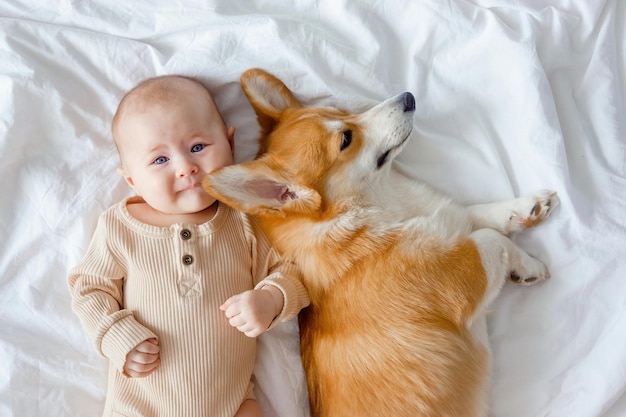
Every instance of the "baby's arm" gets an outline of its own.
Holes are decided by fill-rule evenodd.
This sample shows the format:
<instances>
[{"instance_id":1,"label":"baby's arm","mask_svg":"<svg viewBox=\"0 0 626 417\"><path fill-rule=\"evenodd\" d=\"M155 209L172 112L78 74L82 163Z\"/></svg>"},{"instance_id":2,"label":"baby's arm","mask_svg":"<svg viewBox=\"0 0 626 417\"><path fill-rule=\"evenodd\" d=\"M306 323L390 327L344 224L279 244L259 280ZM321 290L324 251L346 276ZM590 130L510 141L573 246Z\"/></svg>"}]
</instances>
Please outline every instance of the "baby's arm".
<instances>
[{"instance_id":1,"label":"baby's arm","mask_svg":"<svg viewBox=\"0 0 626 417\"><path fill-rule=\"evenodd\" d=\"M254 290L250 290L234 296L227 300L221 307L232 326L237 328L250 337L257 336L273 327L276 323L291 319L297 315L301 309L309 305L310 301L306 290L302 284L300 272L294 264L283 260L273 248L255 220L244 215L244 221L250 221L248 230L253 257L253 280Z\"/></svg>"},{"instance_id":2,"label":"baby's arm","mask_svg":"<svg viewBox=\"0 0 626 417\"><path fill-rule=\"evenodd\" d=\"M275 317L279 315L283 308L284 302L284 298L282 293L278 288L271 285L266 285L261 288L247 291L236 295L228 299L220 308L224 312L231 325L250 337L256 337L268 329Z\"/></svg>"},{"instance_id":3,"label":"baby's arm","mask_svg":"<svg viewBox=\"0 0 626 417\"><path fill-rule=\"evenodd\" d=\"M124 268L118 264L117 259L110 251L107 242L107 233L106 222L101 217L87 252L82 261L69 272L68 283L72 300L72 308L81 321L86 331L93 341L99 353L110 360L119 371L123 373L129 352L143 342L156 336L152 331L141 324L134 317L132 311L123 309L123 278L126 274Z\"/></svg>"}]
</instances>

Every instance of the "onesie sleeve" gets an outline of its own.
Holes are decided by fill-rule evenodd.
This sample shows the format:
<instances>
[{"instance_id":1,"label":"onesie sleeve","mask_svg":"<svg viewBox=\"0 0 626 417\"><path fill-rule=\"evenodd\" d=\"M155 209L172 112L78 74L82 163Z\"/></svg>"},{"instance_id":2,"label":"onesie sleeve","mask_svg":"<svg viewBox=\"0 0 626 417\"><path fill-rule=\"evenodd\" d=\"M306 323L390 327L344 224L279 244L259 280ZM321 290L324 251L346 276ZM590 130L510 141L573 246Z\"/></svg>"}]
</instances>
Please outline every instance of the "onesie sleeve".
<instances>
[{"instance_id":1,"label":"onesie sleeve","mask_svg":"<svg viewBox=\"0 0 626 417\"><path fill-rule=\"evenodd\" d=\"M275 319L271 323L270 328L274 327L277 323L291 319L297 315L301 309L307 307L310 302L307 292L302 283L300 272L296 265L281 258L277 251L271 246L269 240L253 219L251 219L252 229L254 231L256 244L256 270L254 274L255 280L255 289L259 289L265 286L271 285L277 288L282 292L284 299L283 309Z\"/></svg>"},{"instance_id":2,"label":"onesie sleeve","mask_svg":"<svg viewBox=\"0 0 626 417\"><path fill-rule=\"evenodd\" d=\"M99 219L96 229L86 254L80 263L69 271L68 282L72 300L72 309L79 318L88 335L93 341L99 353L110 360L122 374L127 354L136 346L143 341L150 338L156 338L155 334L135 320L132 312L123 308L123 280L126 274L125 268L121 264L110 248L109 235L111 225L107 220L107 216L102 215Z\"/></svg>"}]
</instances>

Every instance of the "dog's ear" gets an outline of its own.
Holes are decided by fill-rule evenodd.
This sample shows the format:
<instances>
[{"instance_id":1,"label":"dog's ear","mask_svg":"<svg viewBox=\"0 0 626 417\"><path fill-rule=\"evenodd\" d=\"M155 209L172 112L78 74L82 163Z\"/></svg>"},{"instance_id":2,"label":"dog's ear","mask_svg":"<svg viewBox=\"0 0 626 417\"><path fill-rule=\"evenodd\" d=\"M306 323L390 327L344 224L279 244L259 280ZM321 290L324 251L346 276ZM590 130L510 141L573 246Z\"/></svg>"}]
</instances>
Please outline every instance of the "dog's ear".
<instances>
[{"instance_id":1,"label":"dog's ear","mask_svg":"<svg viewBox=\"0 0 626 417\"><path fill-rule=\"evenodd\" d=\"M225 167L215 171L206 176L203 182L204 189L215 198L236 209L250 214L267 215L284 215L288 213L306 213L318 210L321 203L321 197L315 190L305 187L296 185L277 177L275 173L270 169L262 159Z\"/></svg>"},{"instance_id":2,"label":"dog's ear","mask_svg":"<svg viewBox=\"0 0 626 417\"><path fill-rule=\"evenodd\" d=\"M240 80L242 88L253 108L256 114L264 136L272 130L283 111L288 108L298 108L302 107L301 105L284 83L274 76L261 69L255 68L247 70L243 73Z\"/></svg>"}]
</instances>

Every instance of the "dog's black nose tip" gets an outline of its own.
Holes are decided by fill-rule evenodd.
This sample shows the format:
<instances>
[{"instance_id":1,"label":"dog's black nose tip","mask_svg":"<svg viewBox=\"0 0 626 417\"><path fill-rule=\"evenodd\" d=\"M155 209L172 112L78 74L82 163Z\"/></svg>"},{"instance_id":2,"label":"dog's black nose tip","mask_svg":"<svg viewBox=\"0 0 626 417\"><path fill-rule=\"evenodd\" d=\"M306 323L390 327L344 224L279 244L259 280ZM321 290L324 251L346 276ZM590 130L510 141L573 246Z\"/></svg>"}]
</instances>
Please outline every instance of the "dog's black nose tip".
<instances>
[{"instance_id":1,"label":"dog's black nose tip","mask_svg":"<svg viewBox=\"0 0 626 417\"><path fill-rule=\"evenodd\" d=\"M416 107L415 98L412 93L408 92L405 92L402 97L402 99L404 106L404 112L407 112L414 111Z\"/></svg>"}]
</instances>

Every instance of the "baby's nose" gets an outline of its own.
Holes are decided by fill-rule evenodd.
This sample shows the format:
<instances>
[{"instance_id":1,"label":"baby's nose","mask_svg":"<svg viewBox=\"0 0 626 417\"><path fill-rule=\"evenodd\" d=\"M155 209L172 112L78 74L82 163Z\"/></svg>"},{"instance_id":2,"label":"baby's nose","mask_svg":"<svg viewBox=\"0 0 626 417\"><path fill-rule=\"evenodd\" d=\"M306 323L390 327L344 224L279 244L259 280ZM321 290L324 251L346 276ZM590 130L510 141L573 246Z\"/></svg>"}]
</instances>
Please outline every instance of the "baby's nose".
<instances>
[{"instance_id":1,"label":"baby's nose","mask_svg":"<svg viewBox=\"0 0 626 417\"><path fill-rule=\"evenodd\" d=\"M197 173L198 169L197 165L188 161L182 161L179 166L177 175L179 178L183 178Z\"/></svg>"}]
</instances>

